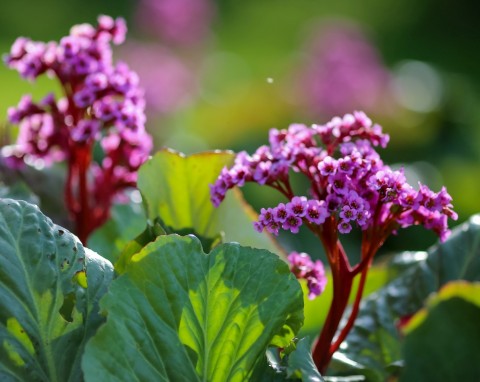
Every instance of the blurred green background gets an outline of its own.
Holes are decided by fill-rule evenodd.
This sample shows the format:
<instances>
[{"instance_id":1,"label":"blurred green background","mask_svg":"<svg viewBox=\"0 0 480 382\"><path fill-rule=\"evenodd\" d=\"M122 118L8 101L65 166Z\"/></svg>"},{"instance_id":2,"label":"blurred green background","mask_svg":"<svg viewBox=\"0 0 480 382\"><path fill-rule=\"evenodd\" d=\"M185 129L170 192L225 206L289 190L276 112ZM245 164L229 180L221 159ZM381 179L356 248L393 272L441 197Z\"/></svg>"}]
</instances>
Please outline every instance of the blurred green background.
<instances>
[{"instance_id":1,"label":"blurred green background","mask_svg":"<svg viewBox=\"0 0 480 382\"><path fill-rule=\"evenodd\" d=\"M70 0L2 0L0 7L0 50L6 54L16 37L25 36L37 40L57 40L67 34L72 25L85 22L95 24L99 14L125 17L129 28L128 41L115 49L116 58L126 60L139 74L147 91L148 129L154 137L157 148L165 146L188 153L211 149L253 150L267 142L268 130L273 127L286 128L291 122L324 123L335 115L363 109L391 135L390 145L382 154L386 162L396 166L405 166L412 182L419 180L436 190L445 185L453 198L453 203L462 221L480 210L477 196L480 189L480 30L478 23L479 5L469 0L455 2L424 0L315 1L311 0L114 0ZM5 124L7 107L16 105L22 94L30 91L37 100L57 85L44 77L34 85L23 80L16 73L0 65L0 122L4 127L0 143L6 144L14 140L16 128ZM435 242L435 235L414 227L390 239L382 251L423 250ZM280 199L270 190L251 185L245 188L245 197L256 208L275 205ZM296 236L286 235L281 238L287 248L310 252L316 257L318 245L306 232ZM346 244L354 250L355 239ZM300 181L297 186L300 194L303 186Z\"/></svg>"}]
</instances>

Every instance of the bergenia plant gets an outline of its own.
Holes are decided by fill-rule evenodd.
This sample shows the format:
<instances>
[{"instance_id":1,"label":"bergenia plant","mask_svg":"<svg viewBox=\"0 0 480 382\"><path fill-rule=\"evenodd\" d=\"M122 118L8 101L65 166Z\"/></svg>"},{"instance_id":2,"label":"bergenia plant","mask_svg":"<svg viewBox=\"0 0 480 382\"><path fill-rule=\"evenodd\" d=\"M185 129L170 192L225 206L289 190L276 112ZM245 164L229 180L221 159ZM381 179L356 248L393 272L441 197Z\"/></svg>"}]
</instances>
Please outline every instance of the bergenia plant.
<instances>
[{"instance_id":1,"label":"bergenia plant","mask_svg":"<svg viewBox=\"0 0 480 382\"><path fill-rule=\"evenodd\" d=\"M24 163L42 165L49 165L55 162L66 161L67 173L65 189L65 203L76 226L76 233L84 244L92 232L107 220L112 202L127 188L135 185L137 168L147 159L152 146L152 141L144 126L145 122L143 91L139 88L139 77L123 62L113 63L111 43L119 45L125 40L126 26L122 18L115 19L108 16L99 16L97 28L87 24L76 25L60 42L36 42L24 37L17 38L5 60L6 64L19 72L22 77L32 81L44 74L59 81L63 94L58 100L52 93L36 104L29 95L24 96L17 106L8 110L9 121L14 124L21 124L16 144L4 148L2 152L11 166L17 166ZM98 158L92 158L96 147L104 153Z\"/></svg>"},{"instance_id":2,"label":"bergenia plant","mask_svg":"<svg viewBox=\"0 0 480 382\"><path fill-rule=\"evenodd\" d=\"M394 170L384 163L376 150L378 146L385 148L389 140L388 136L361 111L341 117L336 117L324 125L312 125L294 124L285 130L271 129L269 136L269 145L261 146L252 156L243 151L237 155L232 168L224 168L216 181L211 187L211 200L216 207L221 203L229 189L252 182L274 188L286 197L286 202L273 207L263 208L254 226L257 231L265 230L277 236L282 228L295 234L303 224L316 235L322 244L331 269L333 286L333 297L327 318L313 349L313 358L318 369L324 373L334 353L346 337L356 318L368 271L375 255L389 235L412 225L421 225L432 230L444 241L449 234L447 218L458 219L451 203L452 199L444 187L437 194L421 183L417 189L408 184L403 170ZM325 284L324 273L305 255L295 254L290 255L291 269L296 275L307 279L310 297L320 294ZM351 264L340 241L340 236L350 233L355 226L362 231L361 260L356 264ZM291 170L302 174L309 180L309 191L307 195L297 195L293 189L291 179ZM360 278L353 305L344 327L338 328L352 293L352 284L356 275Z\"/></svg>"},{"instance_id":3,"label":"bergenia plant","mask_svg":"<svg viewBox=\"0 0 480 382\"><path fill-rule=\"evenodd\" d=\"M137 76L123 63L113 64L111 45L123 42L126 30L124 20L101 16L96 27L86 24L76 26L59 42L42 43L19 37L4 61L29 81L45 74L60 82L61 96L50 95L35 103L29 95L8 111L10 122L20 125L17 144L2 148L3 160L15 167L26 163L40 167L59 162L66 162L65 201L82 242L107 219L113 201L135 183L142 196L145 216L129 206L120 214L115 213L89 243L102 257L82 245L76 236L51 221L36 206L19 199L32 195L0 185L0 381L64 381L68 382L125 381L284 381L289 380L320 381L333 355L349 332L353 334L340 350L347 367L341 373L365 373L372 382L394 379L405 360L405 380L479 380L478 362L470 356L480 353L476 334L480 315L479 285L466 283L480 280L480 219L478 215L456 230L450 239L412 262L411 256L395 256L396 266L409 267L360 306L368 271L375 255L389 235L411 225L424 225L445 241L449 233L446 220L458 218L445 187L436 193L421 183L416 188L408 184L403 170L394 170L383 163L376 149L387 145L389 137L361 111L320 125L291 125L287 130L271 130L269 143L252 154L214 151L187 156L165 148L145 163L153 142L145 130L144 101ZM327 280L323 263L300 251L288 255L289 265L274 253L279 248L251 228L252 214L237 191L224 199L228 190L250 181L276 189L286 198L280 205L263 207L253 228L276 235L282 230L298 233L305 225L322 243L330 268L334 293L328 315L311 354L308 339L295 340L304 322L304 295L298 279L304 279L311 300L324 292ZM361 257L354 265L347 256L340 239L354 230L362 232ZM309 182L308 192L296 193L293 171ZM425 299L451 280L465 280L451 285L424 306ZM407 325L398 331L394 322L417 311ZM369 318L354 326L357 315ZM352 309L345 314L348 302L353 301Z\"/></svg>"}]
</instances>

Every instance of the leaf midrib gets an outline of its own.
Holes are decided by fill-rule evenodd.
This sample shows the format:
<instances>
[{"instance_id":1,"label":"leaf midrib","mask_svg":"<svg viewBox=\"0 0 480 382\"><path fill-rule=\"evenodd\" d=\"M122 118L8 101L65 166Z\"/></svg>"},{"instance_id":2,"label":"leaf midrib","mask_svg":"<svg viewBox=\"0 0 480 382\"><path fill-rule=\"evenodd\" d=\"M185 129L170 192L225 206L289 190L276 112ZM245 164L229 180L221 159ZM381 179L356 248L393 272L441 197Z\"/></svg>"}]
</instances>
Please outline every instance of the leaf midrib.
<instances>
[{"instance_id":1,"label":"leaf midrib","mask_svg":"<svg viewBox=\"0 0 480 382\"><path fill-rule=\"evenodd\" d=\"M27 276L28 272L23 257L19 255L24 253L20 249L20 245L21 237L24 231L25 215L26 208L21 208L21 219L17 237L14 237L11 231L8 231L15 243L15 247L18 259L19 259L23 272L25 276L24 279L30 293L33 306L35 310L34 314L28 309L29 312L34 324L37 328L40 335L40 343L45 352L45 358L47 363L48 375L44 376L52 382L57 382L57 375L52 352L51 347L46 344L45 340L50 329L50 325L44 326L39 318L40 317L39 308L34 297L31 292L33 289L30 280ZM40 366L40 370L44 375L44 370ZM5 223L6 223L4 215L1 215Z\"/></svg>"}]
</instances>

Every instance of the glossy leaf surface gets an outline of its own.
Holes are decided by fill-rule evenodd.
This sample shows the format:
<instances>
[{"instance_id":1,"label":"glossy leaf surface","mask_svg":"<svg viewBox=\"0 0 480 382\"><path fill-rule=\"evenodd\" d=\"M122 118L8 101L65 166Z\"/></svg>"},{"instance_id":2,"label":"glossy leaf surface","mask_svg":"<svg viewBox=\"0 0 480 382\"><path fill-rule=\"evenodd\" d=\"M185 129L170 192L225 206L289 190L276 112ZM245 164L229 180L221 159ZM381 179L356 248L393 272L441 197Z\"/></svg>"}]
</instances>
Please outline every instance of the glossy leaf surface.
<instances>
[{"instance_id":1,"label":"glossy leaf surface","mask_svg":"<svg viewBox=\"0 0 480 382\"><path fill-rule=\"evenodd\" d=\"M145 215L140 204L131 202L127 204L118 204L113 206L110 212L110 217L104 225L95 231L89 238L87 243L88 247L96 251L113 263L117 261L122 251L129 241L133 239L144 229L145 223Z\"/></svg>"},{"instance_id":2,"label":"glossy leaf surface","mask_svg":"<svg viewBox=\"0 0 480 382\"><path fill-rule=\"evenodd\" d=\"M0 381L82 381L80 362L85 344L104 320L98 313L98 300L104 293L113 276L113 269L110 263L93 252L83 247L76 237L61 227L54 224L40 212L38 208L25 202L8 199L0 199Z\"/></svg>"},{"instance_id":3,"label":"glossy leaf surface","mask_svg":"<svg viewBox=\"0 0 480 382\"><path fill-rule=\"evenodd\" d=\"M252 222L256 217L255 212L246 204L237 189L229 192L219 208L215 208L210 201L210 190L209 185L213 184L223 168L231 164L235 155L231 152L206 152L188 156L168 150L163 150L154 155L152 159L145 163L139 171L138 180L138 187L143 197L147 212L147 217L152 222L159 217L165 225L177 232L183 229L189 229L204 237L215 237L222 231L226 242L236 242L253 247L267 249L273 252L280 251L268 236L254 231Z\"/></svg>"},{"instance_id":4,"label":"glossy leaf surface","mask_svg":"<svg viewBox=\"0 0 480 382\"><path fill-rule=\"evenodd\" d=\"M199 240L192 236L165 235L159 237L132 257L125 273L113 282L109 292L102 301L101 306L108 315L107 322L87 346L83 367L87 381L132 380L244 381L250 377L268 345L286 346L303 323L303 300L300 286L283 261L268 251L242 247L234 243L218 245L208 256L204 253Z\"/></svg>"}]
</instances>

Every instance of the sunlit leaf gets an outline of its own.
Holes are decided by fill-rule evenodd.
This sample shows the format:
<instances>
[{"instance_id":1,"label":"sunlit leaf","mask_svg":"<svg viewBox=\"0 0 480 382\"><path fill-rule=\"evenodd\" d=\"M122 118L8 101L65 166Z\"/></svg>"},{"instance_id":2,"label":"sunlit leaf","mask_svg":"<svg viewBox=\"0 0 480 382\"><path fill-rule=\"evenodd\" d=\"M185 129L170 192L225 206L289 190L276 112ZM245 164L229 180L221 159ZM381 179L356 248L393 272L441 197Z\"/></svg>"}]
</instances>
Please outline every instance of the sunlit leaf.
<instances>
[{"instance_id":1,"label":"sunlit leaf","mask_svg":"<svg viewBox=\"0 0 480 382\"><path fill-rule=\"evenodd\" d=\"M199 240L192 236L165 235L159 237L132 257L125 273L113 282L109 292L100 304L107 315L107 322L88 344L82 365L87 381L125 380L220 381L245 381L251 375L269 345L286 346L303 323L303 300L300 286L283 261L268 251L242 247L234 243L220 244L207 256L203 251Z\"/></svg>"},{"instance_id":2,"label":"sunlit leaf","mask_svg":"<svg viewBox=\"0 0 480 382\"><path fill-rule=\"evenodd\" d=\"M219 208L215 208L210 201L210 190L209 185L214 183L223 168L231 164L234 157L233 152L206 152L188 156L169 150L162 150L156 154L140 168L138 175L138 187L142 195L147 214L147 218L151 224L159 220L167 233L193 234L204 239L215 241L220 233L226 242L238 242L243 245L266 249L281 255L281 251L269 236L255 231L252 223L257 216L250 206L246 204L238 190L231 190ZM131 253L127 252L120 260L122 264L127 263Z\"/></svg>"}]
</instances>

